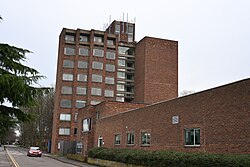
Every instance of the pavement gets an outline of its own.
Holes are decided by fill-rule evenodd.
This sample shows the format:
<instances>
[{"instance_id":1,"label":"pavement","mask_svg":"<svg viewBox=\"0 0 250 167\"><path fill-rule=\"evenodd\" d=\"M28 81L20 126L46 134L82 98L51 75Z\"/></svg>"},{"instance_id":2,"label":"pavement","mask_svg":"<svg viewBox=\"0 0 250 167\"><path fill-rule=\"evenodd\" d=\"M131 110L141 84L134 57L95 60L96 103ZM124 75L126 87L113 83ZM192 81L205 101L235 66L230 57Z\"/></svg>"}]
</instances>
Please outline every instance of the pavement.
<instances>
[{"instance_id":1,"label":"pavement","mask_svg":"<svg viewBox=\"0 0 250 167\"><path fill-rule=\"evenodd\" d=\"M6 149L5 151L3 146L1 146L0 149L0 167L12 167L12 164L7 154Z\"/></svg>"},{"instance_id":2,"label":"pavement","mask_svg":"<svg viewBox=\"0 0 250 167\"><path fill-rule=\"evenodd\" d=\"M51 154L43 153L43 157L44 156L60 161L64 163L70 164L80 167L96 167L98 166L88 164L86 163L73 160L67 159L67 157L63 156L55 155ZM0 148L0 167L12 167L14 166L11 161L7 153L4 149L3 144Z\"/></svg>"}]
</instances>

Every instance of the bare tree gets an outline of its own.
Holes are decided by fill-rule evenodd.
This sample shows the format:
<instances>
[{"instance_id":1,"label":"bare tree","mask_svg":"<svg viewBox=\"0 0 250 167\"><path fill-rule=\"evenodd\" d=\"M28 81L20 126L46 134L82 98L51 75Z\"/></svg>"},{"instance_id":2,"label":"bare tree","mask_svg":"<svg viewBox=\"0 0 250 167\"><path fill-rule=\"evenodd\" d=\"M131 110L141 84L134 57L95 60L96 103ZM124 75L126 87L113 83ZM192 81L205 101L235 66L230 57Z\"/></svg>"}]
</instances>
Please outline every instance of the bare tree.
<instances>
[{"instance_id":1,"label":"bare tree","mask_svg":"<svg viewBox=\"0 0 250 167\"><path fill-rule=\"evenodd\" d=\"M20 137L20 141L22 145L27 147L32 145L36 145L41 147L43 149L47 149L47 145L49 141L50 143L52 132L53 117L54 101L54 91L55 90L51 89L50 90L36 97L36 101L37 105L35 107L29 108L25 108L24 111L28 112L33 114L34 120L30 123L21 123L20 126L20 131L21 135Z\"/></svg>"}]
</instances>

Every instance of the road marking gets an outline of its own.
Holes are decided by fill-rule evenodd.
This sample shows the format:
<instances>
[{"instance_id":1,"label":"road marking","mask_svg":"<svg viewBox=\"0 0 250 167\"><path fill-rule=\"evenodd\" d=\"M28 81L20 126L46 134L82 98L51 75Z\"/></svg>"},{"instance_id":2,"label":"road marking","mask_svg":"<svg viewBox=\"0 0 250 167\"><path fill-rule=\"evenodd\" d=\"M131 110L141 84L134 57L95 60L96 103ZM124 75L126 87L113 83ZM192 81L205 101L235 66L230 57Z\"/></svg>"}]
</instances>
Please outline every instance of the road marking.
<instances>
[{"instance_id":1,"label":"road marking","mask_svg":"<svg viewBox=\"0 0 250 167\"><path fill-rule=\"evenodd\" d=\"M15 167L20 167L18 163L16 161L11 154L10 155L8 149L6 149L7 154L11 160Z\"/></svg>"}]
</instances>

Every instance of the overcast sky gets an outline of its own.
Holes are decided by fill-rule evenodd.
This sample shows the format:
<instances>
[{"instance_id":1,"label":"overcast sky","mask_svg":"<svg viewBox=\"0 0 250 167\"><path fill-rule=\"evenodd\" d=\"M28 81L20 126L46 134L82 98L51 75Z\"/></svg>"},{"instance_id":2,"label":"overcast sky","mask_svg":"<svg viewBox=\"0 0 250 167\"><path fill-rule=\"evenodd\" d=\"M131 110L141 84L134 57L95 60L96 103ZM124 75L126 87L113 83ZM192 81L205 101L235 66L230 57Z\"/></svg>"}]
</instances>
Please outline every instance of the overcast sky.
<instances>
[{"instance_id":1,"label":"overcast sky","mask_svg":"<svg viewBox=\"0 0 250 167\"><path fill-rule=\"evenodd\" d=\"M55 85L56 79L55 80L58 49L58 41L59 35L63 27L68 28L94 29L103 30L103 25L109 22L110 14L112 20L123 20L123 12L127 21L127 14L130 22L135 20L136 28L136 42L146 36L156 37L166 39L175 40L179 42L179 91L186 90L193 90L197 92L232 82L250 77L250 0L158 0L150 1L146 0L142 1L128 0L123 1L111 0L5 0L1 0L0 7L0 14L3 18L0 24L0 43L5 43L31 50L34 54L28 54L28 59L27 64L36 69L48 78L40 81L42 86L46 86Z\"/></svg>"}]
</instances>

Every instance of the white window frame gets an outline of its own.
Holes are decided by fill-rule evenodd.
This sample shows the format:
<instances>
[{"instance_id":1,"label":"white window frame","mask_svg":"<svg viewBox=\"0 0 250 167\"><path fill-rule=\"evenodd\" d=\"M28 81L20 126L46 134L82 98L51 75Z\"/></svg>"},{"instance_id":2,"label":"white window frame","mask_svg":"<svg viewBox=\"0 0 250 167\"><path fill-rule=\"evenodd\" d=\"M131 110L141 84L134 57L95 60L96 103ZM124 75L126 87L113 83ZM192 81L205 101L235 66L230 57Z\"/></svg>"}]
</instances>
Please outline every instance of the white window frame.
<instances>
[{"instance_id":1,"label":"white window frame","mask_svg":"<svg viewBox=\"0 0 250 167\"><path fill-rule=\"evenodd\" d=\"M105 90L105 97L114 97L114 91L112 90Z\"/></svg>"},{"instance_id":2,"label":"white window frame","mask_svg":"<svg viewBox=\"0 0 250 167\"><path fill-rule=\"evenodd\" d=\"M114 77L105 77L105 84L114 85L115 80ZM110 82L111 81L113 82Z\"/></svg>"},{"instance_id":3,"label":"white window frame","mask_svg":"<svg viewBox=\"0 0 250 167\"><path fill-rule=\"evenodd\" d=\"M86 118L83 120L82 127L83 128L82 132L87 132L91 130L91 118Z\"/></svg>"},{"instance_id":4,"label":"white window frame","mask_svg":"<svg viewBox=\"0 0 250 167\"><path fill-rule=\"evenodd\" d=\"M73 90L74 89L70 86L62 86L62 88L61 93L64 94L68 95L72 94Z\"/></svg>"},{"instance_id":5,"label":"white window frame","mask_svg":"<svg viewBox=\"0 0 250 167\"><path fill-rule=\"evenodd\" d=\"M63 60L63 67L66 68L74 68L74 61L70 60Z\"/></svg>"},{"instance_id":6,"label":"white window frame","mask_svg":"<svg viewBox=\"0 0 250 167\"><path fill-rule=\"evenodd\" d=\"M88 62L84 61L78 61L78 68L83 69L87 69L88 67Z\"/></svg>"},{"instance_id":7,"label":"white window frame","mask_svg":"<svg viewBox=\"0 0 250 167\"><path fill-rule=\"evenodd\" d=\"M84 108L86 105L86 101L82 100L76 100L76 105L75 103L76 107L77 108ZM83 106L81 107L77 106L77 104L83 104Z\"/></svg>"},{"instance_id":8,"label":"white window frame","mask_svg":"<svg viewBox=\"0 0 250 167\"><path fill-rule=\"evenodd\" d=\"M91 88L91 95L98 96L102 96L102 88L98 88L94 87L95 88Z\"/></svg>"},{"instance_id":9,"label":"white window frame","mask_svg":"<svg viewBox=\"0 0 250 167\"><path fill-rule=\"evenodd\" d=\"M94 74L92 74L92 82L95 82L102 83L102 75Z\"/></svg>"},{"instance_id":10,"label":"white window frame","mask_svg":"<svg viewBox=\"0 0 250 167\"><path fill-rule=\"evenodd\" d=\"M80 86L76 87L76 94L79 95L86 95L87 93L87 88L85 87L78 87Z\"/></svg>"},{"instance_id":11,"label":"white window frame","mask_svg":"<svg viewBox=\"0 0 250 167\"><path fill-rule=\"evenodd\" d=\"M85 74L78 74L77 77L77 81L82 82L87 82L87 75ZM80 80L81 75L83 78L84 76L84 80Z\"/></svg>"},{"instance_id":12,"label":"white window frame","mask_svg":"<svg viewBox=\"0 0 250 167\"><path fill-rule=\"evenodd\" d=\"M106 71L111 72L115 72L115 65L111 64L106 64Z\"/></svg>"},{"instance_id":13,"label":"white window frame","mask_svg":"<svg viewBox=\"0 0 250 167\"><path fill-rule=\"evenodd\" d=\"M79 48L79 55L82 56L89 56L89 49L87 48ZM82 50L84 51L81 51Z\"/></svg>"},{"instance_id":14,"label":"white window frame","mask_svg":"<svg viewBox=\"0 0 250 167\"><path fill-rule=\"evenodd\" d=\"M59 128L59 135L70 135L70 128Z\"/></svg>"},{"instance_id":15,"label":"white window frame","mask_svg":"<svg viewBox=\"0 0 250 167\"><path fill-rule=\"evenodd\" d=\"M60 116L60 121L71 121L71 114L67 114L61 113Z\"/></svg>"},{"instance_id":16,"label":"white window frame","mask_svg":"<svg viewBox=\"0 0 250 167\"><path fill-rule=\"evenodd\" d=\"M73 81L73 77L74 79L73 74L71 74L63 73L62 80L65 81Z\"/></svg>"},{"instance_id":17,"label":"white window frame","mask_svg":"<svg viewBox=\"0 0 250 167\"><path fill-rule=\"evenodd\" d=\"M200 141L201 143L200 139L201 135L200 137L200 128L187 128L185 129L184 130L184 142L185 146L190 147L199 147L200 145ZM190 144L186 142L190 142L189 141L188 139L191 137L192 139L191 135L193 135L193 141L192 140ZM198 136L196 137L196 133L197 131L199 132L199 136ZM198 137L197 143L196 140L197 137ZM192 133L193 130L193 134ZM198 142L199 140L199 144Z\"/></svg>"},{"instance_id":18,"label":"white window frame","mask_svg":"<svg viewBox=\"0 0 250 167\"><path fill-rule=\"evenodd\" d=\"M69 47L65 47L64 50L64 54L66 55L70 55L68 56L72 55L75 55L75 48Z\"/></svg>"},{"instance_id":19,"label":"white window frame","mask_svg":"<svg viewBox=\"0 0 250 167\"><path fill-rule=\"evenodd\" d=\"M100 57L104 57L104 50L95 48L94 50L93 48L93 56Z\"/></svg>"},{"instance_id":20,"label":"white window frame","mask_svg":"<svg viewBox=\"0 0 250 167\"><path fill-rule=\"evenodd\" d=\"M92 64L92 69L103 70L103 62L95 61L93 61Z\"/></svg>"}]
</instances>

